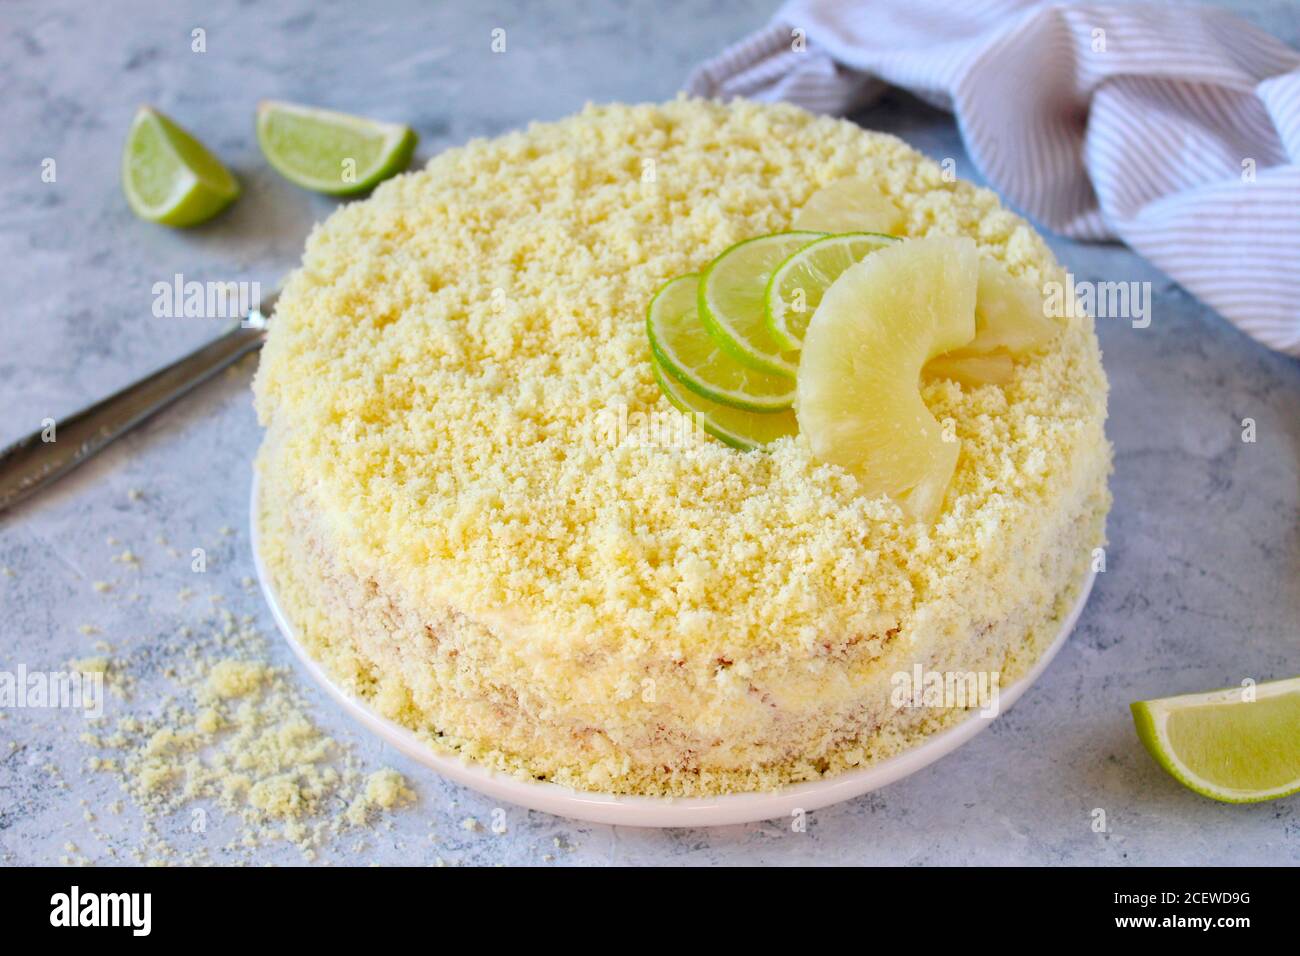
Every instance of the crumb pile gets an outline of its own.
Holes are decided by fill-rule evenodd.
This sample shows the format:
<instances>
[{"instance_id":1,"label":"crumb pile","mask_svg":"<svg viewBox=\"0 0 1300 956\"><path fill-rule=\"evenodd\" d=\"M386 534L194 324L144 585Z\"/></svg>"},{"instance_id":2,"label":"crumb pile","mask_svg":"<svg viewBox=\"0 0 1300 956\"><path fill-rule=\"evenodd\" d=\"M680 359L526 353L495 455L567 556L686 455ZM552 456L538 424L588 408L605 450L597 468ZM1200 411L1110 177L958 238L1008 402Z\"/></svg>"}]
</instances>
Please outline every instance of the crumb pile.
<instances>
[{"instance_id":1,"label":"crumb pile","mask_svg":"<svg viewBox=\"0 0 1300 956\"><path fill-rule=\"evenodd\" d=\"M116 774L123 790L146 815L146 841L133 852L138 862L214 862L208 850L180 859L161 834L159 820L188 813L187 826L196 832L219 824L207 816L215 808L238 829L221 853L224 862L272 841L285 840L297 846L309 861L328 842L361 832L387 812L415 799L401 774L387 768L366 774L350 751L316 727L290 673L264 663L265 643L248 618L239 620L224 610L202 634L184 629L182 663L168 670L177 694L154 704L136 701L127 715L101 721L105 726L82 735L82 742L95 751L87 760L87 769ZM108 686L125 700L132 696L122 688L128 679L108 656L73 662L75 668L106 673Z\"/></svg>"}]
</instances>

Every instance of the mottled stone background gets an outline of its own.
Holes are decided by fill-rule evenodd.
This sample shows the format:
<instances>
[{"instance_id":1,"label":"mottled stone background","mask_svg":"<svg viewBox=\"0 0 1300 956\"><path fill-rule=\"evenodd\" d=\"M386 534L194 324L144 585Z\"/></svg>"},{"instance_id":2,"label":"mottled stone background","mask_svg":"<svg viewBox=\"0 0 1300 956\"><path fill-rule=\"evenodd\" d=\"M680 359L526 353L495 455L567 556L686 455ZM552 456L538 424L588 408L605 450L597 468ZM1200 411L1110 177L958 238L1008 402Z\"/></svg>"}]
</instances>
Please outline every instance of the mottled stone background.
<instances>
[{"instance_id":1,"label":"mottled stone background","mask_svg":"<svg viewBox=\"0 0 1300 956\"><path fill-rule=\"evenodd\" d=\"M420 160L456 143L572 112L588 100L657 100L673 96L692 64L765 21L773 4L736 2L430 3L421 2L116 3L6 2L0 12L0 321L0 444L119 387L214 335L213 321L152 318L152 283L172 277L273 282L294 264L309 228L337 205L284 182L262 161L252 132L254 104L264 96L299 100L411 123L421 133ZM1130 700L1300 673L1300 531L1297 527L1300 365L1255 345L1123 247L1052 243L1079 279L1151 281L1155 319L1144 331L1110 320L1100 330L1112 390L1109 432L1117 451L1108 563L1073 639L1016 708L958 753L876 794L813 814L806 833L792 833L785 821L724 829L662 832L585 825L507 807L507 834L463 830L463 818L491 819L492 802L444 782L356 731L320 691L304 685L318 721L354 746L367 768L392 763L415 783L420 801L368 839L362 860L475 864L940 863L1123 864L1300 863L1297 799L1247 807L1219 806L1177 786L1139 747L1127 709ZM168 686L143 651L209 612L212 594L271 633L273 625L256 592L240 584L252 571L246 527L251 460L260 437L250 404L248 365L153 421L79 473L0 523L0 668L53 668L90 650L83 623L144 662L135 700L147 702ZM69 841L91 861L135 845L141 822L134 810L97 820L104 841L91 835L80 801L95 809L119 797L111 776L84 772L79 717L61 712L11 711L0 723L0 858L6 863L57 862ZM244 197L216 221L183 233L143 223L131 215L118 188L120 145L135 107L153 102L205 138L243 181ZM960 175L975 177L948 116L895 96L859 116L862 124L895 132L934 157L956 157ZM1286 0L1241 3L1248 16L1294 46L1300 38L1300 7ZM178 824L163 836L184 850L204 841ZM259 851L257 861L298 862L293 847ZM207 574L190 572L189 548L208 548ZM507 29L507 53L489 53L490 30ZM138 572L111 560L127 546L141 557ZM193 28L207 30L207 53L190 52ZM57 183L40 180L43 158L57 159ZM1092 832L1093 809L1105 809L1110 832ZM1254 418L1259 440L1243 444L1241 420ZM92 590L97 579L123 582L107 596ZM292 664L286 648L272 640L274 661ZM154 543L161 532L183 556Z\"/></svg>"}]
</instances>

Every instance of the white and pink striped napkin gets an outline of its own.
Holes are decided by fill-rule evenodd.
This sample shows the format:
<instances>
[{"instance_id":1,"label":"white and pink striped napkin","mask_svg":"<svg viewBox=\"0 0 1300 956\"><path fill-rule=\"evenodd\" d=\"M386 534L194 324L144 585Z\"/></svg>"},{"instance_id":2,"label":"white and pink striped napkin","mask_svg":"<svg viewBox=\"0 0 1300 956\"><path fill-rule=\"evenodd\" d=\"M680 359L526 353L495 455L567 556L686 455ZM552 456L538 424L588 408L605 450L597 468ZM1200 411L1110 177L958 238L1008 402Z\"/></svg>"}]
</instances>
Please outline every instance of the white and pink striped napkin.
<instances>
[{"instance_id":1,"label":"white and pink striped napkin","mask_svg":"<svg viewBox=\"0 0 1300 956\"><path fill-rule=\"evenodd\" d=\"M1120 238L1254 338L1281 352L1300 356L1300 54L1229 13L1199 6L1063 5L1029 0L793 0L780 9L769 26L699 67L688 80L687 92L717 98L784 99L823 113L848 113L891 83L955 114L970 156L992 185L1041 224L1082 241Z\"/></svg>"}]
</instances>

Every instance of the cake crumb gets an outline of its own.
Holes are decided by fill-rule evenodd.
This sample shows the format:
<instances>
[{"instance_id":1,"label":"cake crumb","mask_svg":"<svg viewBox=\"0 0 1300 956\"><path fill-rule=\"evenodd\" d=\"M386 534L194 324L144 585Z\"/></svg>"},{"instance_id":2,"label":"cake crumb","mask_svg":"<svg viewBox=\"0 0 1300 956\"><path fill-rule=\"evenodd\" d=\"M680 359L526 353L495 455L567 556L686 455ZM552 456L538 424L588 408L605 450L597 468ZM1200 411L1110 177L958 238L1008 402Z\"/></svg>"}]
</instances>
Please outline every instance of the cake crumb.
<instances>
[{"instance_id":1,"label":"cake crumb","mask_svg":"<svg viewBox=\"0 0 1300 956\"><path fill-rule=\"evenodd\" d=\"M207 708L199 713L196 718L195 725L196 729L201 733L206 734L213 734L220 730L222 726L221 714L215 708Z\"/></svg>"},{"instance_id":2,"label":"cake crumb","mask_svg":"<svg viewBox=\"0 0 1300 956\"><path fill-rule=\"evenodd\" d=\"M390 768L384 768L367 776L361 792L348 808L347 817L350 823L359 827L366 822L372 811L388 810L414 800L415 795L407 786L403 776Z\"/></svg>"},{"instance_id":3,"label":"cake crumb","mask_svg":"<svg viewBox=\"0 0 1300 956\"><path fill-rule=\"evenodd\" d=\"M414 794L407 788L405 780L398 772L389 768L384 768L368 776L366 782L364 797L374 805L385 809L389 809L413 798Z\"/></svg>"},{"instance_id":4,"label":"cake crumb","mask_svg":"<svg viewBox=\"0 0 1300 956\"><path fill-rule=\"evenodd\" d=\"M111 662L105 657L88 657L69 661L69 666L71 670L83 673L93 673L104 674L108 672Z\"/></svg>"},{"instance_id":5,"label":"cake crumb","mask_svg":"<svg viewBox=\"0 0 1300 956\"><path fill-rule=\"evenodd\" d=\"M257 689L266 675L266 669L264 665L251 662L228 659L219 662L211 668L208 679L208 686L218 697L227 698L242 697Z\"/></svg>"}]
</instances>

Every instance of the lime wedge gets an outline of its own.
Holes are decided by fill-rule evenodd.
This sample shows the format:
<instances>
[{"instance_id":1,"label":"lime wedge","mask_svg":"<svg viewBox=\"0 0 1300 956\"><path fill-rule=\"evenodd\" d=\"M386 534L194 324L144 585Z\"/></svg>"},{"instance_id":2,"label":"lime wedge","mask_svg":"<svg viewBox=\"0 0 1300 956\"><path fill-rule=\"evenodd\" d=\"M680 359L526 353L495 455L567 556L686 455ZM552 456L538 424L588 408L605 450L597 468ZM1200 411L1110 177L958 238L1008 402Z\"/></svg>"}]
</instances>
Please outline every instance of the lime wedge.
<instances>
[{"instance_id":1,"label":"lime wedge","mask_svg":"<svg viewBox=\"0 0 1300 956\"><path fill-rule=\"evenodd\" d=\"M765 317L765 298L768 281L777 267L792 254L824 234L804 231L771 234L744 241L728 248L708 266L701 278L699 288L700 314L705 324L726 350L743 363L772 374L794 376L797 369L797 358L782 353L787 351L768 329Z\"/></svg>"},{"instance_id":2,"label":"lime wedge","mask_svg":"<svg viewBox=\"0 0 1300 956\"><path fill-rule=\"evenodd\" d=\"M415 132L406 125L380 122L347 114L277 101L259 103L257 118L257 137L263 153L274 168L295 184L311 190L334 195L348 195L362 192L404 169L410 160L417 141Z\"/></svg>"},{"instance_id":3,"label":"lime wedge","mask_svg":"<svg viewBox=\"0 0 1300 956\"><path fill-rule=\"evenodd\" d=\"M656 293L648 309L647 330L653 355L675 379L697 394L714 402L754 412L779 412L792 407L795 380L784 375L773 375L738 362L705 327L699 318L697 291L699 276L687 275L670 281Z\"/></svg>"},{"instance_id":4,"label":"lime wedge","mask_svg":"<svg viewBox=\"0 0 1300 956\"><path fill-rule=\"evenodd\" d=\"M122 184L128 203L137 215L151 222L180 227L196 225L216 215L239 195L239 184L223 165L195 138L163 114L149 106L142 106L135 115L125 144L122 163Z\"/></svg>"},{"instance_id":5,"label":"lime wedge","mask_svg":"<svg viewBox=\"0 0 1300 956\"><path fill-rule=\"evenodd\" d=\"M707 433L740 450L755 450L779 438L796 434L798 427L793 412L761 413L751 412L714 402L683 387L679 381L666 371L657 356L652 356L655 377L669 402L680 411L689 416Z\"/></svg>"},{"instance_id":6,"label":"lime wedge","mask_svg":"<svg viewBox=\"0 0 1300 956\"><path fill-rule=\"evenodd\" d=\"M773 337L786 350L798 350L801 346L804 332L826 289L844 270L883 246L898 241L897 237L874 233L849 233L822 238L803 247L784 260L771 275L765 294L765 321Z\"/></svg>"},{"instance_id":7,"label":"lime wedge","mask_svg":"<svg viewBox=\"0 0 1300 956\"><path fill-rule=\"evenodd\" d=\"M1256 802L1300 793L1300 677L1254 685L1253 699L1248 699L1244 687L1137 702L1131 706L1139 738L1160 765L1186 787L1215 800L1234 803Z\"/></svg>"}]
</instances>

